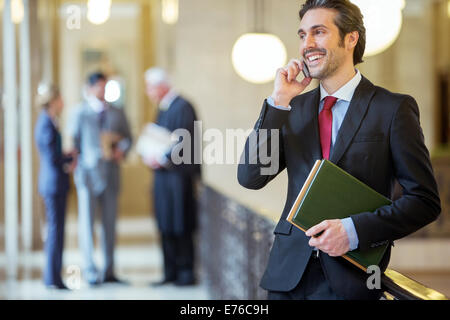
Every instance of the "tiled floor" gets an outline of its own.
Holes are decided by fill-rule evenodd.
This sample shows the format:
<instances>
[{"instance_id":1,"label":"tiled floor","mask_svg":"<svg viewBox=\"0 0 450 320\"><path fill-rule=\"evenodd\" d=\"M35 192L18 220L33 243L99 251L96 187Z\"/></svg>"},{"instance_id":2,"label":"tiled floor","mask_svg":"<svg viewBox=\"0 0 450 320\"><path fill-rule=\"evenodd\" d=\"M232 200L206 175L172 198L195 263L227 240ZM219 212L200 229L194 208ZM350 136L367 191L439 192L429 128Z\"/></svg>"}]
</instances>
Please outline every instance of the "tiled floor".
<instances>
[{"instance_id":1,"label":"tiled floor","mask_svg":"<svg viewBox=\"0 0 450 320\"><path fill-rule=\"evenodd\" d=\"M188 287L178 287L171 285L155 288L148 286L151 282L161 279L162 259L155 228L150 218L135 218L125 220L122 219L118 225L118 244L116 248L116 272L119 278L127 281L129 285L108 284L93 288L87 286L79 277L79 267L81 263L81 258L76 243L76 221L70 218L66 226L66 249L64 253L64 279L67 285L75 289L65 292L58 290L48 290L43 286L41 278L41 270L44 259L43 252L36 252L26 255L22 254L19 258L19 281L6 280L3 273L0 277L0 299L137 299L164 299L168 300L189 299L209 299L205 287L201 284ZM97 249L95 253L95 259L100 267L102 262L101 251ZM3 253L0 256L0 269L4 269L6 260Z\"/></svg>"}]
</instances>

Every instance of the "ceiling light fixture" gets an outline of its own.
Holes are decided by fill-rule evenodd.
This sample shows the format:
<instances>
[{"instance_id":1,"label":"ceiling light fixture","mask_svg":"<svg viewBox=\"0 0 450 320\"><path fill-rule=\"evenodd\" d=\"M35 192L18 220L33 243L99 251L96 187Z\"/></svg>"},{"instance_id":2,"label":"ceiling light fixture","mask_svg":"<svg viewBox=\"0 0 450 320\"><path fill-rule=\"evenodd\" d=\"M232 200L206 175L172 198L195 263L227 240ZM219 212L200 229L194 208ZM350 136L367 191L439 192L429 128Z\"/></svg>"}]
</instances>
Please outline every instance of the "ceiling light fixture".
<instances>
[{"instance_id":1,"label":"ceiling light fixture","mask_svg":"<svg viewBox=\"0 0 450 320\"><path fill-rule=\"evenodd\" d=\"M275 77L277 69L285 65L287 57L286 48L280 39L275 35L265 32L263 20L264 12L264 0L254 0L255 13L254 20L254 32L243 34L238 38L233 47L231 56L233 68L240 77L249 82L259 84L266 83L272 81Z\"/></svg>"},{"instance_id":2,"label":"ceiling light fixture","mask_svg":"<svg viewBox=\"0 0 450 320\"><path fill-rule=\"evenodd\" d=\"M99 25L104 23L109 19L111 11L111 4L112 0L88 0L87 7L88 8L87 15L87 19L92 23L96 25Z\"/></svg>"},{"instance_id":3,"label":"ceiling light fixture","mask_svg":"<svg viewBox=\"0 0 450 320\"><path fill-rule=\"evenodd\" d=\"M396 40L400 33L403 19L402 12L405 6L405 0L350 0L360 8L364 18L364 23L366 30L366 45L365 56L373 56L382 52L389 48Z\"/></svg>"},{"instance_id":4,"label":"ceiling light fixture","mask_svg":"<svg viewBox=\"0 0 450 320\"><path fill-rule=\"evenodd\" d=\"M179 14L179 4L178 0L162 0L161 7L162 12L161 10L162 19L164 23L172 25L177 23Z\"/></svg>"}]
</instances>

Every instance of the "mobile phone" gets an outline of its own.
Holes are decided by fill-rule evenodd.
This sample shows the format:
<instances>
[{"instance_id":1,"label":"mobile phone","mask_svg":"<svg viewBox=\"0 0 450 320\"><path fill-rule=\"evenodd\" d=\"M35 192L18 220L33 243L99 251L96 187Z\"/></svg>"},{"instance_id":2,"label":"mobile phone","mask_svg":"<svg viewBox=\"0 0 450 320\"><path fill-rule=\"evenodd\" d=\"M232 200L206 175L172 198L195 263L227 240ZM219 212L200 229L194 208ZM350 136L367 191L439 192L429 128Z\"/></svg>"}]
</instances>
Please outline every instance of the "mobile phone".
<instances>
[{"instance_id":1,"label":"mobile phone","mask_svg":"<svg viewBox=\"0 0 450 320\"><path fill-rule=\"evenodd\" d=\"M310 74L307 64L306 65L305 61L302 61L303 67L302 71L304 75L306 78L310 78L311 77Z\"/></svg>"},{"instance_id":2,"label":"mobile phone","mask_svg":"<svg viewBox=\"0 0 450 320\"><path fill-rule=\"evenodd\" d=\"M324 230L323 230L318 233L312 236L312 237L317 238L321 236L324 232Z\"/></svg>"}]
</instances>

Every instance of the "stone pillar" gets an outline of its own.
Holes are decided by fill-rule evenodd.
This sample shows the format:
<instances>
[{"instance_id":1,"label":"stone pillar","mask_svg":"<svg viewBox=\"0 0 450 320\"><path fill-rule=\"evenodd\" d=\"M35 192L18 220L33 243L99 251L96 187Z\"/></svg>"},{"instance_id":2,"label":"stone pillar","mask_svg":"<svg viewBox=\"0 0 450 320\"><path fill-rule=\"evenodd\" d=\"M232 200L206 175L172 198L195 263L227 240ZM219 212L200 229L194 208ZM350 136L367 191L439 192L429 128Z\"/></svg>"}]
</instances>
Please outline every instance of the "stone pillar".
<instances>
[{"instance_id":1,"label":"stone pillar","mask_svg":"<svg viewBox=\"0 0 450 320\"><path fill-rule=\"evenodd\" d=\"M33 214L32 210L33 200L33 182L32 159L32 111L31 106L32 102L31 69L30 40L30 5L29 0L23 0L24 10L24 17L20 27L20 124L20 133L21 159L20 163L21 167L21 185L21 236L23 249L28 252L32 249L33 227Z\"/></svg>"},{"instance_id":2,"label":"stone pillar","mask_svg":"<svg viewBox=\"0 0 450 320\"><path fill-rule=\"evenodd\" d=\"M3 53L4 75L4 129L5 179L5 249L7 260L6 273L8 278L14 278L17 276L18 257L18 213L19 209L18 204L18 145L17 122L17 99L16 66L16 54L15 27L11 18L11 0L5 0L3 12Z\"/></svg>"}]
</instances>

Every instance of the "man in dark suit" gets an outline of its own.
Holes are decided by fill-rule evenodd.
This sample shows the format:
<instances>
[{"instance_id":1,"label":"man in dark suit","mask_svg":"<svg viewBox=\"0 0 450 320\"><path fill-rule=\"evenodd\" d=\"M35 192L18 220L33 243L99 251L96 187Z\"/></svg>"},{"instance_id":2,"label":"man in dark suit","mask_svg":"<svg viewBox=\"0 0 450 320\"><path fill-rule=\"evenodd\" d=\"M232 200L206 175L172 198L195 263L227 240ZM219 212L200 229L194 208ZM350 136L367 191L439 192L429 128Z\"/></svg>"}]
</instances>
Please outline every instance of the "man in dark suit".
<instances>
[{"instance_id":1,"label":"man in dark suit","mask_svg":"<svg viewBox=\"0 0 450 320\"><path fill-rule=\"evenodd\" d=\"M286 67L278 70L272 95L265 101L254 131L259 139L248 139L238 170L238 182L246 188L261 189L286 168L288 175L288 193L284 210L274 231L275 238L266 270L260 285L269 292L268 299L379 299L382 293L379 289L370 290L366 285L368 275L339 256L356 249L366 250L404 237L436 219L440 212L440 201L429 157L420 125L418 106L412 97L390 92L374 85L355 69L355 65L361 62L365 47L365 30L360 9L347 0L307 0L300 11L300 53L311 75L300 82L296 80L303 69L302 61L293 58ZM315 161L322 158L328 159L386 197L391 197L395 180L403 187L403 195L391 204L371 212L361 212L345 219L327 220L307 230L306 234L286 221L287 215ZM262 170L270 167L261 160L259 151L268 149L275 162L269 165L276 170L268 174ZM302 95L312 78L320 79L320 87ZM390 256L390 245L379 266L382 272L386 269ZM267 128L267 135L258 135Z\"/></svg>"},{"instance_id":2,"label":"man in dark suit","mask_svg":"<svg viewBox=\"0 0 450 320\"><path fill-rule=\"evenodd\" d=\"M200 177L200 164L194 162L195 143L194 139L194 123L197 119L194 109L191 104L177 93L171 86L167 73L161 68L151 68L145 73L147 95L159 108L156 124L172 132L183 129L189 136L181 138L178 147L182 152L190 150L190 156L182 155L183 159L189 159L180 163L171 158L172 151L168 153L162 158L144 159L145 163L154 170L154 186L153 191L154 207L158 228L160 232L164 264L164 278L153 285L159 285L173 282L180 286L191 285L195 283L194 268L194 253L193 234L196 228L197 216L197 208L194 193L196 179Z\"/></svg>"}]
</instances>

